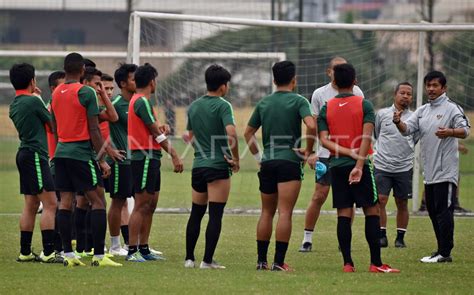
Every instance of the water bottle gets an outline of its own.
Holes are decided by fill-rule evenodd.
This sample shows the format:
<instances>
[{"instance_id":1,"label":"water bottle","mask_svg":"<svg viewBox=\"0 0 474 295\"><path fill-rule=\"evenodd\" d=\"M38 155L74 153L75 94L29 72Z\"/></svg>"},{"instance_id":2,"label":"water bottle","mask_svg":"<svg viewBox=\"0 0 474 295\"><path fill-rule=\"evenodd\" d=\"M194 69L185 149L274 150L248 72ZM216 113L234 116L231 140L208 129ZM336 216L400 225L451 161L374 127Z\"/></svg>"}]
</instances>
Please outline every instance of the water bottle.
<instances>
[{"instance_id":1,"label":"water bottle","mask_svg":"<svg viewBox=\"0 0 474 295\"><path fill-rule=\"evenodd\" d=\"M318 181L322 176L324 176L326 174L327 170L327 166L323 163L319 161L317 161L316 164L316 177Z\"/></svg>"}]
</instances>

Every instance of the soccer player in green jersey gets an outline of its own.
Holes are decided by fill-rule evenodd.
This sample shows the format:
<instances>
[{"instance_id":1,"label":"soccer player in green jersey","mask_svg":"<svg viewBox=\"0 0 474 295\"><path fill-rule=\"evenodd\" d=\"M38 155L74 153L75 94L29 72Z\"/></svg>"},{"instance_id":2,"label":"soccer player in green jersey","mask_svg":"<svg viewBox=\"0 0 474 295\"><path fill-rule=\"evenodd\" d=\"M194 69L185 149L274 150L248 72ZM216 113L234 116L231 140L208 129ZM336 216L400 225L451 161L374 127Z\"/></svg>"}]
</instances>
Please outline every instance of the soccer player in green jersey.
<instances>
[{"instance_id":1,"label":"soccer player in green jersey","mask_svg":"<svg viewBox=\"0 0 474 295\"><path fill-rule=\"evenodd\" d=\"M120 94L112 99L112 103L118 115L118 122L109 123L111 143L116 149L127 151L127 158L122 162L116 163L112 163L112 172L109 181L109 186L108 190L112 201L108 213L109 230L111 241L109 252L114 255L126 256L128 251L121 246L120 239L120 232L122 232L125 245L128 245L128 226L129 216L127 204L127 199L133 196L132 175L129 149L127 140L128 128L128 110L130 101L136 89L134 74L137 68L135 64L121 64L114 74L115 81L120 90ZM103 81L106 90L112 86L108 85L108 81Z\"/></svg>"},{"instance_id":2,"label":"soccer player in green jersey","mask_svg":"<svg viewBox=\"0 0 474 295\"><path fill-rule=\"evenodd\" d=\"M92 266L121 266L104 255L104 245L106 230L106 223L105 200L100 175L107 178L110 174L110 168L104 159L106 153L115 160L123 160L123 155L104 143L99 131L98 124L99 111L96 93L92 88L78 83L84 72L84 61L82 55L75 53L71 53L64 58L64 69L66 73L66 83L59 85L53 93L52 106L53 119L58 140L58 144L55 153L56 185L61 195L58 217L58 221L65 254L65 266L78 266L85 265L73 254L71 242L71 218L72 202L75 192L83 191L92 206L91 215L91 224L94 246L94 256L92 260Z\"/></svg>"},{"instance_id":3,"label":"soccer player in green jersey","mask_svg":"<svg viewBox=\"0 0 474 295\"><path fill-rule=\"evenodd\" d=\"M290 271L291 269L284 261L291 234L293 209L299 194L303 172L303 162L313 149L314 137L308 138L304 155L300 154L301 134L301 122L303 121L312 134L315 134L315 122L310 109L310 105L307 99L293 92L296 85L295 65L289 61L283 61L275 64L272 69L277 91L261 99L257 105L249 121L245 134L245 138L252 153L261 164L258 175L260 183L262 210L257 227L257 243L258 253L257 270L265 270L269 268L267 264L267 254L269 243L272 233L272 222L277 208L279 213L276 231L276 248L274 262L271 269L275 271ZM262 157L256 143L255 133L261 126L264 149Z\"/></svg>"},{"instance_id":4,"label":"soccer player in green jersey","mask_svg":"<svg viewBox=\"0 0 474 295\"><path fill-rule=\"evenodd\" d=\"M10 80L16 91L16 96L9 109L9 116L18 132L21 143L16 158L16 162L20 177L20 191L24 196L24 206L20 221L20 253L17 262L39 261L49 263L56 262L57 256L54 252L55 226L55 217L57 205L53 181L48 162L48 153L46 133L46 125L51 126L51 117L42 99L34 94L39 92L36 87L35 70L33 66L25 63L14 65L10 70ZM40 226L42 235L43 249L39 257L32 253L31 244L36 214L41 201L43 205L43 211L41 217Z\"/></svg>"},{"instance_id":5,"label":"soccer player in green jersey","mask_svg":"<svg viewBox=\"0 0 474 295\"><path fill-rule=\"evenodd\" d=\"M151 65L147 63L137 68L135 74L136 92L130 100L128 112L128 132L129 148L131 152L131 160L135 205L130 217L129 226L130 231L129 242L129 250L126 260L133 262L143 262L149 260L160 260L164 258L159 255L152 253L149 248L148 243L154 213L158 201L161 184L161 178L160 169L161 165L162 147L171 157L175 172L180 174L183 170L183 163L166 137L169 132L169 126L161 125L157 120L149 101L156 88L157 70Z\"/></svg>"},{"instance_id":6,"label":"soccer player in green jersey","mask_svg":"<svg viewBox=\"0 0 474 295\"><path fill-rule=\"evenodd\" d=\"M231 75L227 70L218 65L212 65L204 72L208 93L195 101L189 106L187 126L188 134L187 139L192 140L195 151L192 174L192 210L188 221L186 233L186 249L185 268L191 268L195 266L194 250L199 236L201 221L209 204L209 219L206 231L206 241L204 257L200 269L221 269L226 268L212 259L219 239L224 209L229 196L231 171L237 172L239 167L238 138L236 133L232 105L223 98L228 92Z\"/></svg>"}]
</instances>

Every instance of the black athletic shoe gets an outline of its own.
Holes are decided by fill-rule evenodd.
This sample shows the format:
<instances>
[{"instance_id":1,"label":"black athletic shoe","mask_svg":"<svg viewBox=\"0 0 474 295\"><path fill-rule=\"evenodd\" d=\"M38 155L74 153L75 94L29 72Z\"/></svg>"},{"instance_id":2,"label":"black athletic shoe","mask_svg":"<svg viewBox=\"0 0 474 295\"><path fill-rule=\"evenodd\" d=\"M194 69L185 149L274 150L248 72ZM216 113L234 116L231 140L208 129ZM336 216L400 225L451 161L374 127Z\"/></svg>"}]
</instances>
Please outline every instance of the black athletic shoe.
<instances>
[{"instance_id":1,"label":"black athletic shoe","mask_svg":"<svg viewBox=\"0 0 474 295\"><path fill-rule=\"evenodd\" d=\"M312 243L308 242L306 242L302 244L299 250L299 252L311 252L312 250Z\"/></svg>"},{"instance_id":2,"label":"black athletic shoe","mask_svg":"<svg viewBox=\"0 0 474 295\"><path fill-rule=\"evenodd\" d=\"M258 262L257 265L256 270L269 270L269 267L267 262Z\"/></svg>"},{"instance_id":3,"label":"black athletic shoe","mask_svg":"<svg viewBox=\"0 0 474 295\"><path fill-rule=\"evenodd\" d=\"M394 243L395 247L398 248L406 248L406 244L405 244L404 240L398 239L396 239Z\"/></svg>"},{"instance_id":4,"label":"black athletic shoe","mask_svg":"<svg viewBox=\"0 0 474 295\"><path fill-rule=\"evenodd\" d=\"M459 206L455 206L454 208L454 212L457 213L469 213L473 211L470 210Z\"/></svg>"},{"instance_id":5,"label":"black athletic shoe","mask_svg":"<svg viewBox=\"0 0 474 295\"><path fill-rule=\"evenodd\" d=\"M385 248L388 247L388 240L386 236L385 236L381 238L380 239L380 246L381 248Z\"/></svg>"}]
</instances>

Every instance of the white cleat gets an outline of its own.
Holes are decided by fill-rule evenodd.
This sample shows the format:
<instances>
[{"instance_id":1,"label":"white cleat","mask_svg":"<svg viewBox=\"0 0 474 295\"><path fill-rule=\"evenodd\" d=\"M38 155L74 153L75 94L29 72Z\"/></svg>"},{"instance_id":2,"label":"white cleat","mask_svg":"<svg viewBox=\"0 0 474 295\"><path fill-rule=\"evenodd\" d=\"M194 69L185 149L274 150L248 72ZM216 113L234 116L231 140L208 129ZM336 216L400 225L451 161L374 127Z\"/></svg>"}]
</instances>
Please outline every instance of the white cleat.
<instances>
[{"instance_id":1,"label":"white cleat","mask_svg":"<svg viewBox=\"0 0 474 295\"><path fill-rule=\"evenodd\" d=\"M110 254L114 255L115 256L126 256L128 255L128 251L123 248L110 248L109 253Z\"/></svg>"},{"instance_id":2,"label":"white cleat","mask_svg":"<svg viewBox=\"0 0 474 295\"><path fill-rule=\"evenodd\" d=\"M436 253L431 256L427 256L420 259L420 262L425 263L437 263L452 262L452 258L451 256L445 257L439 254Z\"/></svg>"},{"instance_id":3,"label":"white cleat","mask_svg":"<svg viewBox=\"0 0 474 295\"><path fill-rule=\"evenodd\" d=\"M195 262L193 260L189 259L185 261L184 266L186 268L194 268L195 266Z\"/></svg>"},{"instance_id":4,"label":"white cleat","mask_svg":"<svg viewBox=\"0 0 474 295\"><path fill-rule=\"evenodd\" d=\"M213 261L210 264L203 261L202 261L200 265L200 269L226 269L226 267L222 265L221 265L215 261Z\"/></svg>"},{"instance_id":5,"label":"white cleat","mask_svg":"<svg viewBox=\"0 0 474 295\"><path fill-rule=\"evenodd\" d=\"M157 255L158 255L162 256L163 254L163 252L156 250L155 250L151 248L149 248L149 251L154 254Z\"/></svg>"}]
</instances>

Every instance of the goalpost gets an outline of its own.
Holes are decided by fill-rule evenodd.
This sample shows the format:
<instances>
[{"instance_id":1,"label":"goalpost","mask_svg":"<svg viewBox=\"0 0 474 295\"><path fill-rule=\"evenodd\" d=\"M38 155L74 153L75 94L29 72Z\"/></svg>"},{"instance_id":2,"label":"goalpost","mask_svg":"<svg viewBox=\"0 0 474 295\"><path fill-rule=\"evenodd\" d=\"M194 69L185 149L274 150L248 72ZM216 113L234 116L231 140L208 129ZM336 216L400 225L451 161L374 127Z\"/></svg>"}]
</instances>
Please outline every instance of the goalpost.
<instances>
[{"instance_id":1,"label":"goalpost","mask_svg":"<svg viewBox=\"0 0 474 295\"><path fill-rule=\"evenodd\" d=\"M134 11L130 17L127 61L138 64L145 57L151 57L155 54L184 59L194 58L214 62L218 61L230 66L232 75L240 78L233 79L233 88L246 88L245 80L241 76L251 79L255 84L263 84L262 80L268 79L269 65L257 65L256 61L263 58L278 60L290 59L297 62L299 92L308 97L316 87L328 82L325 72L326 64L332 56L340 55L348 59L357 68L359 85L368 99L371 99L377 108L390 106L393 96L393 88L398 82L409 81L416 81L416 108L423 104L423 77L427 70L426 59L434 59L434 65L446 72L453 81L450 87L454 100L468 107L473 107L466 93L472 93L474 86L467 80L460 79L459 68L467 64L474 65L473 56L464 52L466 47L464 40L468 34L472 35L474 28L473 24L360 24L314 23L256 20L221 17L213 17ZM175 79L166 82L161 96L169 96L176 100L182 93L189 101L197 92L193 77L202 75L202 69L206 62L178 62L168 74ZM413 178L413 199L412 210L416 212L419 201L420 150L417 144ZM249 100L251 104L255 103L258 95L253 96L251 90L240 94L236 90L236 105L243 105L241 96L252 96ZM425 40L427 34L435 35L434 40L438 41L436 52L432 55L433 48L426 48ZM251 75L246 67L255 68L260 74ZM244 63L245 59L253 59L253 63ZM169 52L160 52L164 48ZM238 60L230 63L230 59Z\"/></svg>"}]
</instances>

